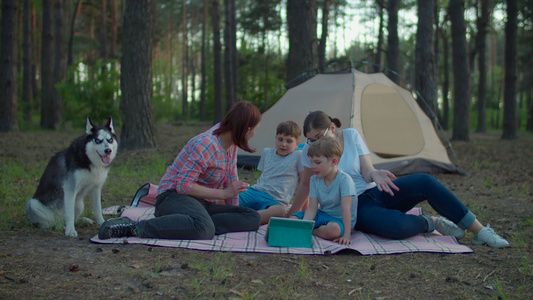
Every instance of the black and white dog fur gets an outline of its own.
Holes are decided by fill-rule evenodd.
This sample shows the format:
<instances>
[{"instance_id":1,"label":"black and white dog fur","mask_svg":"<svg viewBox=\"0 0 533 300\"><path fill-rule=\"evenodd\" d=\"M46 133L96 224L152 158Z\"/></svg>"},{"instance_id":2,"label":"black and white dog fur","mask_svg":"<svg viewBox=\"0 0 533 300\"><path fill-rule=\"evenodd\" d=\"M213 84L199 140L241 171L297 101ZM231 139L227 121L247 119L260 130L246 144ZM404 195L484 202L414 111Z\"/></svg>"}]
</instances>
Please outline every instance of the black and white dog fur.
<instances>
[{"instance_id":1,"label":"black and white dog fur","mask_svg":"<svg viewBox=\"0 0 533 300\"><path fill-rule=\"evenodd\" d=\"M110 165L117 155L118 144L111 116L104 127L95 127L88 117L85 134L74 140L68 148L56 153L49 162L41 178L34 196L26 203L26 210L29 221L42 228L51 228L64 221L65 225L65 236L77 238L78 234L75 228L75 224L84 210L84 200L89 194L92 205L93 213L99 227L104 221L101 205L101 192L110 169ZM95 223L86 217L82 220L89 223Z\"/></svg>"}]
</instances>

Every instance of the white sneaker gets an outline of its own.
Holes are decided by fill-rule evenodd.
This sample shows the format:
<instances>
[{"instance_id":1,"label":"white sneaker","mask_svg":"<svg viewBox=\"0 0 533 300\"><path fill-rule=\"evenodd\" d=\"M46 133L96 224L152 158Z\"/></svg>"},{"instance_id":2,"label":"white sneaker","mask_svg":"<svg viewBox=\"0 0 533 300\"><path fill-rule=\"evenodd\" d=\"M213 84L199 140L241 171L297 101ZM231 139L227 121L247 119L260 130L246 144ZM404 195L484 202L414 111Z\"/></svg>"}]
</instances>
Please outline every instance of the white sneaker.
<instances>
[{"instance_id":1,"label":"white sneaker","mask_svg":"<svg viewBox=\"0 0 533 300\"><path fill-rule=\"evenodd\" d=\"M482 228L477 234L475 234L472 240L472 244L477 245L487 244L492 247L495 248L500 248L509 246L509 245L508 241L507 241L495 233L493 228L492 230L488 224L487 227Z\"/></svg>"},{"instance_id":2,"label":"white sneaker","mask_svg":"<svg viewBox=\"0 0 533 300\"><path fill-rule=\"evenodd\" d=\"M454 236L458 240L464 237L465 235L465 231L460 228L455 224L452 222L442 217L439 217L436 222L435 225L435 230L436 230L440 233L445 236Z\"/></svg>"}]
</instances>

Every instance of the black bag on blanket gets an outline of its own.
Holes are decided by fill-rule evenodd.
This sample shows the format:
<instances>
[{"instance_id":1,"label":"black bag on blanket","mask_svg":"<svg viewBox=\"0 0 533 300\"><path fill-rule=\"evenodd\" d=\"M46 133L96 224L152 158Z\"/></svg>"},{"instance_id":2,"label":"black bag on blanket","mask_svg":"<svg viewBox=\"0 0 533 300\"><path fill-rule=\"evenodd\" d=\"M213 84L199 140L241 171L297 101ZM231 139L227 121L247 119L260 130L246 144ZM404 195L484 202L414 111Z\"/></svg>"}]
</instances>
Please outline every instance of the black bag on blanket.
<instances>
[{"instance_id":1,"label":"black bag on blanket","mask_svg":"<svg viewBox=\"0 0 533 300\"><path fill-rule=\"evenodd\" d=\"M138 189L132 201L130 206L135 207L140 207L155 206L157 189L158 189L158 186L150 183L146 183Z\"/></svg>"}]
</instances>

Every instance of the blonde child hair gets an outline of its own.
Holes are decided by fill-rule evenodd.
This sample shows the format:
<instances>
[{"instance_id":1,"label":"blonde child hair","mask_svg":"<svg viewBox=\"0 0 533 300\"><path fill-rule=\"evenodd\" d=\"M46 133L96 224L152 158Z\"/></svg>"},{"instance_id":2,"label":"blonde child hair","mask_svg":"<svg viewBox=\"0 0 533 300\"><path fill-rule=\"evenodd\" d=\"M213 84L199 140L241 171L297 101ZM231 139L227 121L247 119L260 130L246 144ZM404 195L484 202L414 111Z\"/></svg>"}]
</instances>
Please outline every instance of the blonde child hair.
<instances>
[{"instance_id":1,"label":"blonde child hair","mask_svg":"<svg viewBox=\"0 0 533 300\"><path fill-rule=\"evenodd\" d=\"M328 160L334 158L340 159L341 155L342 157L343 150L339 142L335 138L329 137L323 137L312 143L309 147L307 154L310 158L311 157L325 156Z\"/></svg>"}]
</instances>

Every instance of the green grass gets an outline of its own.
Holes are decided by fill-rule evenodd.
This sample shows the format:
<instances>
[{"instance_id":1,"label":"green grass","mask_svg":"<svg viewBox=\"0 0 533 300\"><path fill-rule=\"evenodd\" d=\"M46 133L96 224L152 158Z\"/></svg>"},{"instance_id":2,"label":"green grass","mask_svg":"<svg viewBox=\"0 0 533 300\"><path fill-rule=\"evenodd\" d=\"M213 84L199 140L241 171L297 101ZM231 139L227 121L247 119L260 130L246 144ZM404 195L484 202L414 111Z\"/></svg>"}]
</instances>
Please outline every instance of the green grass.
<instances>
[{"instance_id":1,"label":"green grass","mask_svg":"<svg viewBox=\"0 0 533 300\"><path fill-rule=\"evenodd\" d=\"M37 161L33 165L27 164L22 164L12 161L5 161L1 164L0 171L0 193L2 201L2 214L0 214L0 230L7 230L14 222L22 219L25 215L25 203L33 195L35 187L37 186L40 175L45 166L44 163Z\"/></svg>"}]
</instances>

